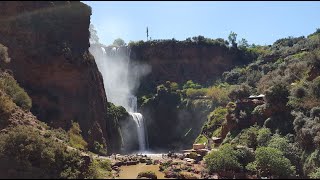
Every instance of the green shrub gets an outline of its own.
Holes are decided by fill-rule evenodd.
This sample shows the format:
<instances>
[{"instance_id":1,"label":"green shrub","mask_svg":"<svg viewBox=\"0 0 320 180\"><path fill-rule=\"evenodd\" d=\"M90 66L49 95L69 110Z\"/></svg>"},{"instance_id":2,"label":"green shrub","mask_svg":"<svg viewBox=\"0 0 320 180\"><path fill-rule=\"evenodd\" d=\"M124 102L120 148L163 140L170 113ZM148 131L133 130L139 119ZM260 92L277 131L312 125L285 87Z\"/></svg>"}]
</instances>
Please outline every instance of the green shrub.
<instances>
[{"instance_id":1,"label":"green shrub","mask_svg":"<svg viewBox=\"0 0 320 180\"><path fill-rule=\"evenodd\" d=\"M317 149L308 156L306 158L303 165L303 171L305 175L308 175L316 171L317 167L320 167L320 151Z\"/></svg>"},{"instance_id":2,"label":"green shrub","mask_svg":"<svg viewBox=\"0 0 320 180\"><path fill-rule=\"evenodd\" d=\"M205 162L207 165L209 171L212 172L219 172L232 171L236 171L240 170L241 166L236 156L236 152L233 147L229 144L223 144L218 151L211 151L210 153L205 156Z\"/></svg>"},{"instance_id":3,"label":"green shrub","mask_svg":"<svg viewBox=\"0 0 320 180\"><path fill-rule=\"evenodd\" d=\"M320 168L317 168L314 172L310 173L309 176L311 179L320 179Z\"/></svg>"},{"instance_id":4,"label":"green shrub","mask_svg":"<svg viewBox=\"0 0 320 180\"><path fill-rule=\"evenodd\" d=\"M295 171L294 166L291 165L290 160L284 157L283 153L279 150L274 148L268 147L259 147L255 152L255 161L253 162L248 164L246 168L250 171L254 171L260 176L268 177L272 176L278 178L286 178L291 177L295 175Z\"/></svg>"},{"instance_id":5,"label":"green shrub","mask_svg":"<svg viewBox=\"0 0 320 180\"><path fill-rule=\"evenodd\" d=\"M77 122L73 122L72 120L72 125L69 131L68 132L68 133L70 140L69 142L72 147L83 150L87 150L87 142L82 138L81 131L79 124Z\"/></svg>"},{"instance_id":6,"label":"green shrub","mask_svg":"<svg viewBox=\"0 0 320 180\"><path fill-rule=\"evenodd\" d=\"M50 131L53 135L54 136L59 139L66 143L69 142L69 138L67 133L64 129L60 128L51 130Z\"/></svg>"},{"instance_id":7,"label":"green shrub","mask_svg":"<svg viewBox=\"0 0 320 180\"><path fill-rule=\"evenodd\" d=\"M222 126L218 128L214 131L213 130L212 137L221 137Z\"/></svg>"},{"instance_id":8,"label":"green shrub","mask_svg":"<svg viewBox=\"0 0 320 180\"><path fill-rule=\"evenodd\" d=\"M229 86L225 87L214 86L207 88L206 96L210 97L211 98L213 102L217 103L218 105L223 104L227 104L229 100L230 100L228 96L229 90Z\"/></svg>"},{"instance_id":9,"label":"green shrub","mask_svg":"<svg viewBox=\"0 0 320 180\"><path fill-rule=\"evenodd\" d=\"M314 79L311 85L311 90L314 96L318 98L320 98L320 76L318 76L318 77Z\"/></svg>"},{"instance_id":10,"label":"green shrub","mask_svg":"<svg viewBox=\"0 0 320 180\"><path fill-rule=\"evenodd\" d=\"M0 43L0 62L2 62L2 61L6 63L10 62L10 59L8 55L8 50L7 52L8 48L7 47Z\"/></svg>"},{"instance_id":11,"label":"green shrub","mask_svg":"<svg viewBox=\"0 0 320 180\"><path fill-rule=\"evenodd\" d=\"M208 143L208 139L204 136L203 135L199 135L196 139L194 143L197 144L198 143L202 144L206 143L207 144Z\"/></svg>"},{"instance_id":12,"label":"green shrub","mask_svg":"<svg viewBox=\"0 0 320 180\"><path fill-rule=\"evenodd\" d=\"M28 126L18 126L7 130L9 130L7 134L0 134L0 169L2 178L51 178L55 179L66 178L83 178L85 173L87 173L87 168L83 162L80 154L76 151L68 151L65 145L50 138L45 138L39 134L40 132Z\"/></svg>"},{"instance_id":13,"label":"green shrub","mask_svg":"<svg viewBox=\"0 0 320 180\"><path fill-rule=\"evenodd\" d=\"M272 133L271 133L270 129L266 128L263 128L259 129L257 138L257 142L259 146L267 146L269 141L270 141Z\"/></svg>"},{"instance_id":14,"label":"green shrub","mask_svg":"<svg viewBox=\"0 0 320 180\"><path fill-rule=\"evenodd\" d=\"M187 97L192 98L196 98L201 96L205 96L206 95L208 90L207 88L196 89L188 88L190 89L186 89L186 93Z\"/></svg>"},{"instance_id":15,"label":"green shrub","mask_svg":"<svg viewBox=\"0 0 320 180\"><path fill-rule=\"evenodd\" d=\"M242 169L246 169L245 168L249 163L254 161L255 159L255 157L254 152L247 147L243 146L244 147L238 147L236 151L236 156L238 160L239 164L240 163L242 167Z\"/></svg>"},{"instance_id":16,"label":"green shrub","mask_svg":"<svg viewBox=\"0 0 320 180\"><path fill-rule=\"evenodd\" d=\"M197 159L198 155L196 152L192 152L189 154L189 158L193 159Z\"/></svg>"},{"instance_id":17,"label":"green shrub","mask_svg":"<svg viewBox=\"0 0 320 180\"><path fill-rule=\"evenodd\" d=\"M193 82L192 80L188 80L183 86L183 89L199 89L203 87L199 84Z\"/></svg>"},{"instance_id":18,"label":"green shrub","mask_svg":"<svg viewBox=\"0 0 320 180\"><path fill-rule=\"evenodd\" d=\"M30 110L31 106L32 108L32 103L31 99L28 95L24 90L24 89L20 87L16 80L10 75L7 73L2 73L0 76L0 89L4 91L12 100L15 104L25 110Z\"/></svg>"},{"instance_id":19,"label":"green shrub","mask_svg":"<svg viewBox=\"0 0 320 180\"><path fill-rule=\"evenodd\" d=\"M178 173L177 176L178 179L198 179L198 177L194 175L195 174L188 172L184 172L182 171Z\"/></svg>"},{"instance_id":20,"label":"green shrub","mask_svg":"<svg viewBox=\"0 0 320 180\"><path fill-rule=\"evenodd\" d=\"M218 107L208 115L208 120L204 126L203 127L202 132L206 132L207 133L209 137L211 137L213 136L213 132L217 130L222 124L225 119L225 117L227 113L227 109L222 107Z\"/></svg>"},{"instance_id":21,"label":"green shrub","mask_svg":"<svg viewBox=\"0 0 320 180\"><path fill-rule=\"evenodd\" d=\"M107 156L107 151L105 147L104 149L104 146L98 142L96 141L94 141L94 147L93 152L99 154L100 155Z\"/></svg>"},{"instance_id":22,"label":"green shrub","mask_svg":"<svg viewBox=\"0 0 320 180\"><path fill-rule=\"evenodd\" d=\"M14 111L14 107L16 106L8 95L1 90L0 91L0 118L1 120L5 120L8 119L10 114Z\"/></svg>"},{"instance_id":23,"label":"green shrub","mask_svg":"<svg viewBox=\"0 0 320 180\"><path fill-rule=\"evenodd\" d=\"M151 171L143 171L145 172L140 172L137 177L138 178L147 177L145 178L152 179L157 179L157 174L156 176L155 172Z\"/></svg>"},{"instance_id":24,"label":"green shrub","mask_svg":"<svg viewBox=\"0 0 320 180\"><path fill-rule=\"evenodd\" d=\"M248 147L251 148L255 149L256 148L258 144L257 139L259 127L257 126L252 126L252 127L242 130L240 134L239 133L238 138L234 138L236 139L232 140L240 144Z\"/></svg>"},{"instance_id":25,"label":"green shrub","mask_svg":"<svg viewBox=\"0 0 320 180\"><path fill-rule=\"evenodd\" d=\"M251 87L246 84L242 84L238 86L235 86L230 92L228 96L231 100L235 101L237 100L241 100L245 98L248 98L250 95L251 91Z\"/></svg>"},{"instance_id":26,"label":"green shrub","mask_svg":"<svg viewBox=\"0 0 320 180\"><path fill-rule=\"evenodd\" d=\"M288 101L289 92L288 88L284 85L280 83L279 83L270 87L265 93L265 95L266 103L273 106L277 107L281 107L286 106L286 104Z\"/></svg>"},{"instance_id":27,"label":"green shrub","mask_svg":"<svg viewBox=\"0 0 320 180\"><path fill-rule=\"evenodd\" d=\"M87 171L86 170L85 177L87 179L102 179L109 178L112 176L111 171L112 171L111 164L110 160L106 160L94 159L90 164Z\"/></svg>"}]
</instances>

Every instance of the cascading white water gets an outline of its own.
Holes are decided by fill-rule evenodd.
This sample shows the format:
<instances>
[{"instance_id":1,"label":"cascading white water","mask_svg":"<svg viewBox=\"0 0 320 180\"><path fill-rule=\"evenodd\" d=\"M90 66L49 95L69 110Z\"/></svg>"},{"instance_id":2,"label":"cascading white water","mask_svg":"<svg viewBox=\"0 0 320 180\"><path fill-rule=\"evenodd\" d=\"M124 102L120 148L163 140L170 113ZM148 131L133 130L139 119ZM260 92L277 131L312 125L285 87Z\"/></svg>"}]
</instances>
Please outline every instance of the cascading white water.
<instances>
[{"instance_id":1,"label":"cascading white water","mask_svg":"<svg viewBox=\"0 0 320 180\"><path fill-rule=\"evenodd\" d=\"M140 151L145 151L146 149L146 139L145 132L146 134L145 128L144 119L142 114L141 113L137 113L137 98L134 96L129 96L129 110L127 110L132 117L135 122L136 123L138 136L139 148Z\"/></svg>"},{"instance_id":2,"label":"cascading white water","mask_svg":"<svg viewBox=\"0 0 320 180\"><path fill-rule=\"evenodd\" d=\"M141 113L130 113L130 114L135 122L137 126L138 138L139 146L139 150L143 152L146 150L145 132L144 125L144 121L143 117Z\"/></svg>"},{"instance_id":3,"label":"cascading white water","mask_svg":"<svg viewBox=\"0 0 320 180\"><path fill-rule=\"evenodd\" d=\"M100 46L91 46L89 49L90 53L94 56L99 70L102 74L104 82L105 91L109 101L113 103L118 106L123 106L129 113L132 117L135 122L137 129L138 138L139 146L139 151L143 152L147 150L147 146L145 126L143 115L137 112L137 98L132 94L133 90L139 85L139 80L140 76L144 75L150 72L150 67L146 66L141 66L129 67L130 55L130 49L125 49L124 53L117 48L110 49L106 52L105 48ZM134 74L129 74L129 68L134 68Z\"/></svg>"}]
</instances>

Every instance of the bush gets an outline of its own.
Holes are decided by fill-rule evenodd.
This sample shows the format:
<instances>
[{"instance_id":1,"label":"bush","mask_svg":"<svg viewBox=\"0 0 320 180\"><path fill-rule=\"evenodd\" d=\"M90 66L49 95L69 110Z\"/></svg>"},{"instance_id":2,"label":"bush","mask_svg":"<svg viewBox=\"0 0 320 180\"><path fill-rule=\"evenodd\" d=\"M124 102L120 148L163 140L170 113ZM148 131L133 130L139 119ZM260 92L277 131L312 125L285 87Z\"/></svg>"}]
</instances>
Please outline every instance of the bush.
<instances>
[{"instance_id":1,"label":"bush","mask_svg":"<svg viewBox=\"0 0 320 180\"><path fill-rule=\"evenodd\" d=\"M98 142L96 141L94 141L94 147L93 152L99 154L100 155L107 156L107 151L105 147L104 149L104 146Z\"/></svg>"},{"instance_id":2,"label":"bush","mask_svg":"<svg viewBox=\"0 0 320 180\"><path fill-rule=\"evenodd\" d=\"M284 85L280 83L279 83L270 87L265 93L265 95L266 103L273 106L277 107L281 107L286 106L286 105L288 101L289 92L288 88Z\"/></svg>"},{"instance_id":3,"label":"bush","mask_svg":"<svg viewBox=\"0 0 320 180\"><path fill-rule=\"evenodd\" d=\"M223 105L227 104L230 99L229 99L228 95L229 91L229 87L228 86L226 87L213 86L209 88L207 88L206 96L210 97L211 98L213 99L211 100L219 105Z\"/></svg>"},{"instance_id":4,"label":"bush","mask_svg":"<svg viewBox=\"0 0 320 180\"><path fill-rule=\"evenodd\" d=\"M24 89L20 87L16 80L10 75L7 73L2 73L0 76L0 89L2 89L12 100L16 105L21 107L22 109L27 110L29 111L32 106L32 102L30 97L28 95L24 90Z\"/></svg>"},{"instance_id":5,"label":"bush","mask_svg":"<svg viewBox=\"0 0 320 180\"><path fill-rule=\"evenodd\" d=\"M246 84L242 84L239 86L234 86L236 87L232 90L231 91L228 96L231 100L235 101L237 100L241 100L245 98L248 98L250 95L251 91L251 87Z\"/></svg>"},{"instance_id":6,"label":"bush","mask_svg":"<svg viewBox=\"0 0 320 180\"><path fill-rule=\"evenodd\" d=\"M6 63L10 62L11 59L10 59L8 55L8 50L7 52L8 48L7 47L0 43L0 62L2 62L2 61Z\"/></svg>"},{"instance_id":7,"label":"bush","mask_svg":"<svg viewBox=\"0 0 320 180\"><path fill-rule=\"evenodd\" d=\"M150 171L143 171L145 172L140 172L137 177L138 178L145 177L149 179L157 179L157 176L154 172Z\"/></svg>"},{"instance_id":8,"label":"bush","mask_svg":"<svg viewBox=\"0 0 320 180\"><path fill-rule=\"evenodd\" d=\"M205 96L207 93L208 89L204 88L199 89L195 89L189 88L190 89L186 89L186 93L187 97L192 98L196 98L201 96Z\"/></svg>"},{"instance_id":9,"label":"bush","mask_svg":"<svg viewBox=\"0 0 320 180\"><path fill-rule=\"evenodd\" d=\"M314 96L318 98L320 98L320 76L316 78L315 78L312 83L311 86L311 90Z\"/></svg>"},{"instance_id":10,"label":"bush","mask_svg":"<svg viewBox=\"0 0 320 180\"><path fill-rule=\"evenodd\" d=\"M194 143L197 144L198 143L202 144L206 143L207 144L208 143L208 139L204 136L203 135L199 135L195 141Z\"/></svg>"},{"instance_id":11,"label":"bush","mask_svg":"<svg viewBox=\"0 0 320 180\"><path fill-rule=\"evenodd\" d=\"M3 178L51 178L55 179L66 178L84 178L84 174L87 173L87 169L79 153L75 151L68 151L66 146L59 142L57 142L50 138L45 138L39 134L41 133L31 127L22 126L18 126L8 130L8 134L0 134L0 171Z\"/></svg>"},{"instance_id":12,"label":"bush","mask_svg":"<svg viewBox=\"0 0 320 180\"><path fill-rule=\"evenodd\" d=\"M11 99L11 98L8 97L6 93L4 93L1 89L0 91L0 120L2 121L0 121L3 126L4 124L2 123L8 119L10 114L14 111L15 106L16 106Z\"/></svg>"},{"instance_id":13,"label":"bush","mask_svg":"<svg viewBox=\"0 0 320 180\"><path fill-rule=\"evenodd\" d=\"M94 159L90 164L87 171L86 170L85 177L87 179L102 179L109 178L112 176L111 172L112 170L111 165L111 161L109 160Z\"/></svg>"},{"instance_id":14,"label":"bush","mask_svg":"<svg viewBox=\"0 0 320 180\"><path fill-rule=\"evenodd\" d=\"M267 146L269 141L271 138L272 133L271 133L270 129L266 128L261 128L260 130L259 128L257 139L258 146Z\"/></svg>"},{"instance_id":15,"label":"bush","mask_svg":"<svg viewBox=\"0 0 320 180\"><path fill-rule=\"evenodd\" d=\"M198 179L198 177L193 174L194 173L186 172L179 172L177 176L178 179Z\"/></svg>"},{"instance_id":16,"label":"bush","mask_svg":"<svg viewBox=\"0 0 320 180\"><path fill-rule=\"evenodd\" d=\"M208 119L207 123L203 126L202 132L205 133L207 133L209 137L212 137L214 131L222 125L222 123L224 120L227 113L227 109L222 107L218 107L208 115Z\"/></svg>"},{"instance_id":17,"label":"bush","mask_svg":"<svg viewBox=\"0 0 320 180\"><path fill-rule=\"evenodd\" d=\"M213 151L209 153L209 154L205 156L205 162L207 165L208 169L211 173L214 172L236 171L240 170L241 166L236 156L236 152L233 147L229 144L223 144L218 151Z\"/></svg>"},{"instance_id":18,"label":"bush","mask_svg":"<svg viewBox=\"0 0 320 180\"><path fill-rule=\"evenodd\" d=\"M53 135L54 136L59 139L66 143L70 142L69 141L69 138L67 133L64 129L60 128L51 130L50 131Z\"/></svg>"},{"instance_id":19,"label":"bush","mask_svg":"<svg viewBox=\"0 0 320 180\"><path fill-rule=\"evenodd\" d=\"M317 168L314 172L310 173L309 176L311 179L320 179L320 168Z\"/></svg>"},{"instance_id":20,"label":"bush","mask_svg":"<svg viewBox=\"0 0 320 180\"><path fill-rule=\"evenodd\" d=\"M255 152L255 161L251 163L248 164L246 168L251 171L255 171L259 176L269 177L272 176L278 178L278 177L282 178L286 178L294 176L295 174L294 166L291 165L290 160L284 157L283 153L279 150L274 148L268 147L259 147Z\"/></svg>"},{"instance_id":21,"label":"bush","mask_svg":"<svg viewBox=\"0 0 320 180\"><path fill-rule=\"evenodd\" d=\"M292 91L292 95L295 97L300 99L306 96L307 94L307 90L303 87L295 87L297 88L293 88Z\"/></svg>"},{"instance_id":22,"label":"bush","mask_svg":"<svg viewBox=\"0 0 320 180\"><path fill-rule=\"evenodd\" d=\"M305 160L304 164L303 165L303 171L305 175L308 175L315 172L318 166L319 168L320 166L320 151L317 149L308 156L307 157Z\"/></svg>"},{"instance_id":23,"label":"bush","mask_svg":"<svg viewBox=\"0 0 320 180\"><path fill-rule=\"evenodd\" d=\"M245 168L249 163L254 161L255 159L254 152L249 149L249 148L244 146L244 147L237 148L236 152L236 156L243 169L245 169Z\"/></svg>"},{"instance_id":24,"label":"bush","mask_svg":"<svg viewBox=\"0 0 320 180\"><path fill-rule=\"evenodd\" d=\"M198 156L199 155L195 152L191 152L189 155L189 158L196 160Z\"/></svg>"},{"instance_id":25,"label":"bush","mask_svg":"<svg viewBox=\"0 0 320 180\"><path fill-rule=\"evenodd\" d=\"M87 142L82 138L81 131L79 124L77 122L73 122L72 120L72 125L69 131L68 130L69 139L70 137L70 142L69 142L72 147L83 150L87 150Z\"/></svg>"},{"instance_id":26,"label":"bush","mask_svg":"<svg viewBox=\"0 0 320 180\"><path fill-rule=\"evenodd\" d=\"M257 139L259 127L257 126L252 126L252 127L242 130L240 134L239 133L238 138L234 138L236 139L232 140L240 144L248 147L251 148L255 149L256 148L258 144Z\"/></svg>"},{"instance_id":27,"label":"bush","mask_svg":"<svg viewBox=\"0 0 320 180\"><path fill-rule=\"evenodd\" d=\"M199 89L203 87L199 84L193 82L192 80L188 80L183 86L183 89Z\"/></svg>"}]
</instances>

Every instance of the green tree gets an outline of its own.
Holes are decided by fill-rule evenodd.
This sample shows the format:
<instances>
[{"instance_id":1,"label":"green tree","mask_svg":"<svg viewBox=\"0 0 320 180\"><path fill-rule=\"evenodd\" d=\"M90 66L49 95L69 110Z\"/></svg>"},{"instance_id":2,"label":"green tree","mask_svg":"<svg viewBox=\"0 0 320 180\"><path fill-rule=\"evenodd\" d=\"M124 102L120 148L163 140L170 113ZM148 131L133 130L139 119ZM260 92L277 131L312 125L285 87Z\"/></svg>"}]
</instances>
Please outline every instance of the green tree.
<instances>
[{"instance_id":1,"label":"green tree","mask_svg":"<svg viewBox=\"0 0 320 180\"><path fill-rule=\"evenodd\" d=\"M249 163L246 167L248 170L256 172L259 176L270 177L282 178L286 178L291 177L295 175L295 171L294 166L291 165L290 160L284 157L283 153L279 150L274 148L268 147L259 147L255 152L255 161L251 163Z\"/></svg>"},{"instance_id":2,"label":"green tree","mask_svg":"<svg viewBox=\"0 0 320 180\"><path fill-rule=\"evenodd\" d=\"M114 40L113 45L120 47L121 46L125 46L126 44L123 39L119 38L118 38Z\"/></svg>"},{"instance_id":3,"label":"green tree","mask_svg":"<svg viewBox=\"0 0 320 180\"><path fill-rule=\"evenodd\" d=\"M265 97L267 104L272 106L277 107L283 108L287 103L289 99L288 100L288 95L289 97L290 93L288 89L284 84L278 83L269 88L265 93Z\"/></svg>"},{"instance_id":4,"label":"green tree","mask_svg":"<svg viewBox=\"0 0 320 180\"><path fill-rule=\"evenodd\" d=\"M232 45L232 47L237 47L236 38L237 38L237 34L231 31L228 37L229 43L233 44Z\"/></svg>"},{"instance_id":5,"label":"green tree","mask_svg":"<svg viewBox=\"0 0 320 180\"><path fill-rule=\"evenodd\" d=\"M234 172L240 170L241 166L237 158L237 154L234 148L229 144L223 144L218 151L213 151L209 153L209 154L205 156L205 161L210 172L219 172L232 171Z\"/></svg>"},{"instance_id":6,"label":"green tree","mask_svg":"<svg viewBox=\"0 0 320 180\"><path fill-rule=\"evenodd\" d=\"M228 96L231 100L235 101L237 100L241 100L245 98L248 98L250 96L251 88L249 85L243 83L243 84L235 86L235 88L233 88L230 92Z\"/></svg>"},{"instance_id":7,"label":"green tree","mask_svg":"<svg viewBox=\"0 0 320 180\"><path fill-rule=\"evenodd\" d=\"M239 44L239 48L241 49L245 49L249 47L248 41L246 39L242 38L238 43Z\"/></svg>"},{"instance_id":8,"label":"green tree","mask_svg":"<svg viewBox=\"0 0 320 180\"><path fill-rule=\"evenodd\" d=\"M271 133L270 129L266 128L262 128L260 129L259 129L257 138L258 146L267 146L269 141L270 141L272 133Z\"/></svg>"}]
</instances>

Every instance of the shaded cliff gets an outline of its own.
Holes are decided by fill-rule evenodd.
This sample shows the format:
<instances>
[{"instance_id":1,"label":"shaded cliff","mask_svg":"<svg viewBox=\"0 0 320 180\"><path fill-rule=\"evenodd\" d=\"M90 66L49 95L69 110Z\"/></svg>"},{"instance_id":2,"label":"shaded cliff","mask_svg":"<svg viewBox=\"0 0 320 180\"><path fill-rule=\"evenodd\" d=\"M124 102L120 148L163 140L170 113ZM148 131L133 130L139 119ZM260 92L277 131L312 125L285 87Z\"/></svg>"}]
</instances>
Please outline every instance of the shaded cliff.
<instances>
[{"instance_id":1,"label":"shaded cliff","mask_svg":"<svg viewBox=\"0 0 320 180\"><path fill-rule=\"evenodd\" d=\"M0 42L8 47L12 62L7 64L3 64L4 68L11 69L17 81L25 89L32 99L33 105L31 111L39 119L46 122L51 126L67 129L71 126L71 119L79 122L81 128L84 136L91 147L95 141L106 144L107 135L106 128L106 108L107 110L106 99L102 78L92 55L88 52L89 44L89 29L91 11L90 7L80 2L4 2L0 2Z\"/></svg>"},{"instance_id":2,"label":"shaded cliff","mask_svg":"<svg viewBox=\"0 0 320 180\"><path fill-rule=\"evenodd\" d=\"M144 42L140 42L133 44L129 44L131 51L130 57L131 59L131 63L142 62L152 66L152 72L142 79L139 91L151 91L158 85L167 81L177 82L178 84L184 83L189 80L193 80L195 82L203 84L211 85L214 80L221 76L223 72L236 66L246 64L254 59L254 54L232 47L228 47L227 43L223 39L211 40L208 43L205 38L204 40L199 39L195 41L157 40Z\"/></svg>"}]
</instances>

